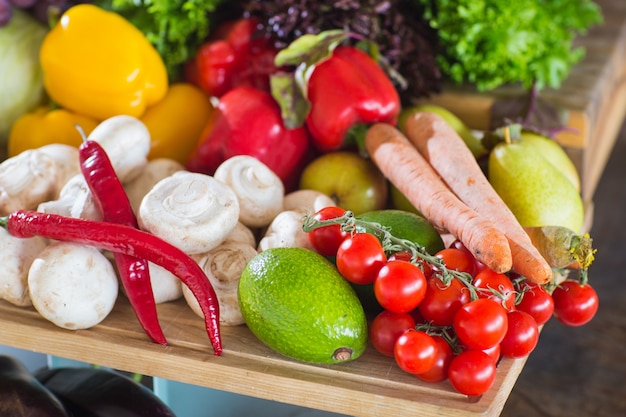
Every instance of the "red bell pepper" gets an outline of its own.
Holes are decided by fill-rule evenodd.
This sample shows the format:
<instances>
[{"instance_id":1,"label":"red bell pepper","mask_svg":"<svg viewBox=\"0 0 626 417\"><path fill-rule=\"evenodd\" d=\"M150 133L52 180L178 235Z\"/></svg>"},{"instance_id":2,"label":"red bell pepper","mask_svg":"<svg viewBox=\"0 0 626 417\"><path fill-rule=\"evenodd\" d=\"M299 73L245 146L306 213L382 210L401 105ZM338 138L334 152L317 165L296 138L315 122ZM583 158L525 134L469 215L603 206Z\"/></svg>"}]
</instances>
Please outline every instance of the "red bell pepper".
<instances>
[{"instance_id":1,"label":"red bell pepper","mask_svg":"<svg viewBox=\"0 0 626 417\"><path fill-rule=\"evenodd\" d=\"M222 162L235 155L249 155L257 158L275 172L282 180L287 190L291 190L297 185L301 169L310 156L310 138L304 126L289 130L284 126L279 105L269 93L249 87L237 87L221 97L202 134L198 144L187 161L186 168L191 171L212 175Z\"/></svg>"},{"instance_id":2,"label":"red bell pepper","mask_svg":"<svg viewBox=\"0 0 626 417\"><path fill-rule=\"evenodd\" d=\"M318 64L313 71L308 82L307 95L312 107L306 119L306 124L312 136L315 145L322 153L348 146L348 132L358 125L367 125L379 122L395 124L401 109L399 94L388 76L372 57L354 46L338 46L330 58Z\"/></svg>"},{"instance_id":3,"label":"red bell pepper","mask_svg":"<svg viewBox=\"0 0 626 417\"><path fill-rule=\"evenodd\" d=\"M274 64L274 58L278 50L272 45L268 37L257 35L256 30L257 23L254 19L243 18L236 21L222 24L209 41L200 46L194 58L185 65L185 80L199 87L211 96L219 97L235 87L242 86L248 86L269 91L269 76L277 70Z\"/></svg>"}]
</instances>

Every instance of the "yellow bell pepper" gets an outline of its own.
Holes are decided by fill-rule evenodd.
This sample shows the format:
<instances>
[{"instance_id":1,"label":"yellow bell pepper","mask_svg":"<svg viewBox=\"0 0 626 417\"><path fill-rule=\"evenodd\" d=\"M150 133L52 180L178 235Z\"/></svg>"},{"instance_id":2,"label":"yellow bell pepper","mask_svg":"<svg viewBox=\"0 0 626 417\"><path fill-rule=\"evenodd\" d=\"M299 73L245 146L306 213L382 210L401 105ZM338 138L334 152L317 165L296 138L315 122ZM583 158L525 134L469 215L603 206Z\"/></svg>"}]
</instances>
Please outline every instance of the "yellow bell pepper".
<instances>
[{"instance_id":1,"label":"yellow bell pepper","mask_svg":"<svg viewBox=\"0 0 626 417\"><path fill-rule=\"evenodd\" d=\"M79 147L83 140L75 125L80 125L86 136L99 124L96 120L85 116L73 113L65 109L56 109L52 110L47 106L42 106L31 113L27 113L19 117L13 125L8 138L8 156L12 157L28 149L35 149L45 145L56 143Z\"/></svg>"},{"instance_id":2,"label":"yellow bell pepper","mask_svg":"<svg viewBox=\"0 0 626 417\"><path fill-rule=\"evenodd\" d=\"M184 165L195 147L207 122L213 110L213 107L209 98L204 92L194 85L187 83L177 83L171 85L165 98L154 106L150 107L140 119L147 127L151 136L151 150L148 158L152 159L164 157L173 159Z\"/></svg>"},{"instance_id":3,"label":"yellow bell pepper","mask_svg":"<svg viewBox=\"0 0 626 417\"><path fill-rule=\"evenodd\" d=\"M60 20L44 39L40 52L40 59L44 74L44 85L50 98L62 107L99 120L122 114L139 117L145 112L146 108L158 102L165 96L168 86L167 72L163 60L141 31L120 15L89 4L79 4L66 11Z\"/></svg>"}]
</instances>

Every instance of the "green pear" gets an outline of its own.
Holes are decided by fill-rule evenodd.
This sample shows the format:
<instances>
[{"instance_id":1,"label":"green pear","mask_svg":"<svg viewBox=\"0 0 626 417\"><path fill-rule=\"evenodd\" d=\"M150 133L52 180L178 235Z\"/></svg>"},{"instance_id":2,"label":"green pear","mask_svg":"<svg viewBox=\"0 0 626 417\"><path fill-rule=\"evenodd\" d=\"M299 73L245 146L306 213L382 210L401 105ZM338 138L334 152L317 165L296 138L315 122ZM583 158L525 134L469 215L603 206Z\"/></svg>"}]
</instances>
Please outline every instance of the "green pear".
<instances>
[{"instance_id":1,"label":"green pear","mask_svg":"<svg viewBox=\"0 0 626 417\"><path fill-rule=\"evenodd\" d=\"M533 145L538 150L541 155L551 163L565 175L579 192L581 188L579 173L571 159L559 143L544 136L529 132L522 132L521 139L523 141Z\"/></svg>"},{"instance_id":2,"label":"green pear","mask_svg":"<svg viewBox=\"0 0 626 417\"><path fill-rule=\"evenodd\" d=\"M560 226L568 228L578 233L582 229L584 218L584 209L582 199L578 191L564 174L545 158L539 150L530 142L518 141L510 143L499 143L490 153L488 165L488 174L490 183L514 214L523 227Z\"/></svg>"},{"instance_id":3,"label":"green pear","mask_svg":"<svg viewBox=\"0 0 626 417\"><path fill-rule=\"evenodd\" d=\"M403 110L400 115L398 125L402 131L404 128L404 124L407 117L417 112L430 112L438 114L441 117L451 126L463 140L473 154L475 158L479 158L487 153L487 151L479 139L464 122L453 113L447 109L441 106L433 104L420 104Z\"/></svg>"}]
</instances>

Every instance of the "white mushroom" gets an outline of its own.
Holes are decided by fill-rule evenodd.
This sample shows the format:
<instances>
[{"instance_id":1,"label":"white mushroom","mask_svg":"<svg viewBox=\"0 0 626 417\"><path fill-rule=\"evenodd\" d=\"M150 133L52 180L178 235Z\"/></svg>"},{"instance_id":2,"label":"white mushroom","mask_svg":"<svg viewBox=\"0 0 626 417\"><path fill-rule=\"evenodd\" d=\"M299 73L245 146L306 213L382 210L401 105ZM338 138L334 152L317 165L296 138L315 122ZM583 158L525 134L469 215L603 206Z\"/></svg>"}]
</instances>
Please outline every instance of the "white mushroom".
<instances>
[{"instance_id":1,"label":"white mushroom","mask_svg":"<svg viewBox=\"0 0 626 417\"><path fill-rule=\"evenodd\" d=\"M51 158L55 163L57 167L57 195L54 197L57 198L60 191L70 178L81 173L79 162L78 148L69 145L56 143L43 146L37 149Z\"/></svg>"},{"instance_id":2,"label":"white mushroom","mask_svg":"<svg viewBox=\"0 0 626 417\"><path fill-rule=\"evenodd\" d=\"M254 157L246 155L238 155L228 159L218 166L214 174L215 178L229 185L238 197L240 208L240 221L247 226L254 228L267 226L278 213L283 210L284 186L279 177L263 163Z\"/></svg>"},{"instance_id":3,"label":"white mushroom","mask_svg":"<svg viewBox=\"0 0 626 417\"><path fill-rule=\"evenodd\" d=\"M101 252L96 248L69 242L55 242L47 246L32 263L28 276L29 293L34 307L43 317L60 327L73 330L90 328L101 322L111 311L118 296L118 281L113 266Z\"/></svg>"},{"instance_id":4,"label":"white mushroom","mask_svg":"<svg viewBox=\"0 0 626 417\"><path fill-rule=\"evenodd\" d=\"M234 242L238 242L248 244L249 246L256 247L256 239L254 234L251 229L246 226L242 223L238 222L234 229L231 232L225 239L224 242L228 242L229 241Z\"/></svg>"},{"instance_id":5,"label":"white mushroom","mask_svg":"<svg viewBox=\"0 0 626 417\"><path fill-rule=\"evenodd\" d=\"M306 214L314 213L325 207L332 206L336 206L336 204L332 198L324 193L316 190L306 189L299 189L301 190L296 190L285 195L283 205L284 203L284 210L296 210L301 211Z\"/></svg>"},{"instance_id":6,"label":"white mushroom","mask_svg":"<svg viewBox=\"0 0 626 417\"><path fill-rule=\"evenodd\" d=\"M41 237L23 238L12 237L5 229L0 228L0 253L3 257L2 264L2 272L0 275L0 298L5 300L12 304L23 307L32 305L29 294L28 287L28 271L33 261L37 256L47 245L47 241Z\"/></svg>"},{"instance_id":7,"label":"white mushroom","mask_svg":"<svg viewBox=\"0 0 626 417\"><path fill-rule=\"evenodd\" d=\"M175 160L167 158L157 158L159 159L150 160L138 176L131 181L126 183L124 187L134 211L138 212L141 201L145 195L149 191L161 180L179 171L184 170L184 166Z\"/></svg>"},{"instance_id":8,"label":"white mushroom","mask_svg":"<svg viewBox=\"0 0 626 417\"><path fill-rule=\"evenodd\" d=\"M182 285L179 278L167 270L158 265L148 262L152 290L154 295L155 303L158 304L176 300L182 297Z\"/></svg>"},{"instance_id":9,"label":"white mushroom","mask_svg":"<svg viewBox=\"0 0 626 417\"><path fill-rule=\"evenodd\" d=\"M105 150L121 182L124 184L132 180L137 177L147 164L147 157L150 151L151 141L150 133L144 123L140 120L134 117L126 115L117 115L103 121L90 133L88 139L97 141Z\"/></svg>"},{"instance_id":10,"label":"white mushroom","mask_svg":"<svg viewBox=\"0 0 626 417\"><path fill-rule=\"evenodd\" d=\"M226 242L207 253L194 256L194 258L205 272L216 293L220 308L220 324L228 326L236 326L244 323L237 299L239 281L242 272L247 264L257 253L254 248L244 243L232 242ZM183 297L196 315L203 316L198 303L189 289L183 284Z\"/></svg>"},{"instance_id":11,"label":"white mushroom","mask_svg":"<svg viewBox=\"0 0 626 417\"><path fill-rule=\"evenodd\" d=\"M216 247L223 242L236 226L239 218L239 204L236 196L230 187L208 175L184 171L180 171L158 182L146 195L141 202L138 214L139 227L160 237L189 254L204 253Z\"/></svg>"},{"instance_id":12,"label":"white mushroom","mask_svg":"<svg viewBox=\"0 0 626 417\"><path fill-rule=\"evenodd\" d=\"M78 174L71 178L60 191L58 199L44 202L38 205L37 211L67 216L77 218L83 218L93 220L101 220L101 215L97 206L82 174Z\"/></svg>"},{"instance_id":13,"label":"white mushroom","mask_svg":"<svg viewBox=\"0 0 626 417\"><path fill-rule=\"evenodd\" d=\"M307 233L302 230L303 211L287 210L278 214L274 219L259 242L257 250L261 252L271 248L280 247L300 247L309 249L313 249Z\"/></svg>"},{"instance_id":14,"label":"white mushroom","mask_svg":"<svg viewBox=\"0 0 626 417\"><path fill-rule=\"evenodd\" d=\"M23 152L0 163L0 214L5 215L19 209L35 209L39 203L49 200L55 197L57 190L58 177L57 166L52 158L37 149L31 149Z\"/></svg>"}]
</instances>

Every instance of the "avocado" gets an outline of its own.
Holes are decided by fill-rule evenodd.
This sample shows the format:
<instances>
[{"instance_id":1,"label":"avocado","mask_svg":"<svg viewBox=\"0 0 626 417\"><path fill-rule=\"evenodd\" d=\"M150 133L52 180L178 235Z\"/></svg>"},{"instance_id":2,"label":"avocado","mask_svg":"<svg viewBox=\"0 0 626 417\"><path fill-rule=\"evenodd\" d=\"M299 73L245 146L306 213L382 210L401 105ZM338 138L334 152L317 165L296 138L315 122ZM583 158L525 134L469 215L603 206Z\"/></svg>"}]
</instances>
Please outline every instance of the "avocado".
<instances>
[{"instance_id":1,"label":"avocado","mask_svg":"<svg viewBox=\"0 0 626 417\"><path fill-rule=\"evenodd\" d=\"M329 364L354 360L364 352L368 338L367 322L363 308L354 290L327 259L315 252L304 248L291 247L287 248L273 248L260 253L250 260L241 275L238 291L239 306L246 325L259 340L276 352L296 360L312 363Z\"/></svg>"}]
</instances>

